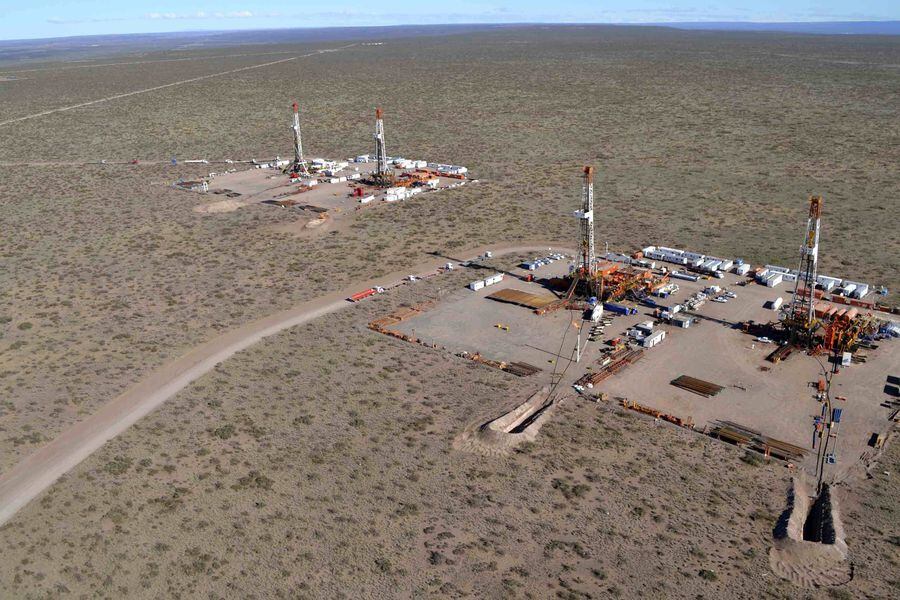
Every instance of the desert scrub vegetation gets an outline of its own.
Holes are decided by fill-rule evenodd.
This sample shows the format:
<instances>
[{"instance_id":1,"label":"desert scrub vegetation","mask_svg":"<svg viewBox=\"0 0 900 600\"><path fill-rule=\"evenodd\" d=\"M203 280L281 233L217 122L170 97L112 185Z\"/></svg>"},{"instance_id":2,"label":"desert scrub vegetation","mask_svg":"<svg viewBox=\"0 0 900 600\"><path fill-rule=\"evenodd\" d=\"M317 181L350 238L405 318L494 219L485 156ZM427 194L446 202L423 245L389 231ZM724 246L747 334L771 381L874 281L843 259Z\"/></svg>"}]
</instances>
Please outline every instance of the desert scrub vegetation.
<instances>
[{"instance_id":1,"label":"desert scrub vegetation","mask_svg":"<svg viewBox=\"0 0 900 600\"><path fill-rule=\"evenodd\" d=\"M467 35L392 40L377 50L342 52L127 98L0 129L0 161L54 161L54 178L41 166L3 166L0 199L0 240L0 470L166 362L217 333L359 280L406 267L424 253L502 241L573 239L580 165L597 164L598 238L617 250L664 242L764 263L791 264L810 192L825 195L822 271L898 287L900 238L889 216L898 186L893 125L896 75L881 65L899 63L894 40L704 34L634 28L515 28ZM788 598L797 591L767 575L766 554L771 522L782 501L783 475L774 464L749 468L735 450L576 402L554 416L537 439L499 462L455 453L448 441L473 414L492 414L522 383L507 375L370 333L363 323L396 305L439 295L428 285L368 302L352 320L336 314L263 342L216 369L84 463L1 530L0 596L185 597L199 594L282 597L512 595L576 597L723 597L741 590ZM481 184L355 216L348 226L317 239L274 233L270 227L295 221L298 213L260 205L221 215L195 215L196 197L167 186L208 172L188 165L73 165L63 161L171 157L247 158L289 153L284 110L297 94L312 117L303 124L310 152L337 157L369 151L373 103L386 107L391 148L410 156L467 164ZM41 98L66 103L245 64L253 59L168 62L147 69L47 71L24 86L4 83L3 115L21 115ZM865 483L866 505L849 503L847 529L861 537L853 596L892 597L897 547L889 541L896 514L896 480L877 476ZM276 50L303 53L310 46L287 43ZM858 244L863 233L879 243Z\"/></svg>"}]
</instances>

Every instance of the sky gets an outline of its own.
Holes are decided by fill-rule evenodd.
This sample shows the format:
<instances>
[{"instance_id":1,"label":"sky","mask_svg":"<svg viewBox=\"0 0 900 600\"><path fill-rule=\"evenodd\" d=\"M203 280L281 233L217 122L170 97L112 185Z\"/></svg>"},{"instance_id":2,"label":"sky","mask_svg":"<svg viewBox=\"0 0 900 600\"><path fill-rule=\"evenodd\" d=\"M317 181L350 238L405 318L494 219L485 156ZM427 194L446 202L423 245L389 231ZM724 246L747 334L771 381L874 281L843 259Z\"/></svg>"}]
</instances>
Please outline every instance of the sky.
<instances>
[{"instance_id":1,"label":"sky","mask_svg":"<svg viewBox=\"0 0 900 600\"><path fill-rule=\"evenodd\" d=\"M369 26L409 24L558 22L563 23L628 23L688 21L759 21L763 22L816 21L900 20L900 1L896 0L644 0L457 0L436 2L428 0L293 0L289 2L245 0L0 0L0 40L104 34L309 27Z\"/></svg>"}]
</instances>

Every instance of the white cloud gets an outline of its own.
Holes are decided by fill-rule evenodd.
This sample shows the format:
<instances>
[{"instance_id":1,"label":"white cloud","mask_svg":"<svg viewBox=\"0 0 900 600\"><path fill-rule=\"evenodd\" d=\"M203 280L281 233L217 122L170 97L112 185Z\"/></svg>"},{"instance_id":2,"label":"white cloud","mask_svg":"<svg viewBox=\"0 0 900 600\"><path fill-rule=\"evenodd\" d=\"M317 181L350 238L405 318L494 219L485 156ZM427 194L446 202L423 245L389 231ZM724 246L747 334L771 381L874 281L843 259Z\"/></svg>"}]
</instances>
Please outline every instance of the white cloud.
<instances>
[{"instance_id":1,"label":"white cloud","mask_svg":"<svg viewBox=\"0 0 900 600\"><path fill-rule=\"evenodd\" d=\"M144 15L144 18L152 20L195 20L218 19L244 19L258 17L273 17L282 16L278 13L256 13L246 10L224 12L220 11L212 12L198 11L190 13L177 13L169 12L163 13L155 12Z\"/></svg>"}]
</instances>

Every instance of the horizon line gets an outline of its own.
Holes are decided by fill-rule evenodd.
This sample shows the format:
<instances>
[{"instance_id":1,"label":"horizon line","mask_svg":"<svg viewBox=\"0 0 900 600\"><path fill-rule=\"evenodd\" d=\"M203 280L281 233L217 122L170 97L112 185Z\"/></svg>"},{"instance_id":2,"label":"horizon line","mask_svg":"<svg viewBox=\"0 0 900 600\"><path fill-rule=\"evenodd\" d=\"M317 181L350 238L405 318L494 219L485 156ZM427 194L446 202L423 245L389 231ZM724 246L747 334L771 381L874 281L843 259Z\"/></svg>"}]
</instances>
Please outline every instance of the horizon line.
<instances>
[{"instance_id":1,"label":"horizon line","mask_svg":"<svg viewBox=\"0 0 900 600\"><path fill-rule=\"evenodd\" d=\"M787 21L731 20L627 21L553 21L493 22L483 21L436 23L403 23L380 25L336 25L273 27L253 27L229 29L192 29L138 32L83 34L63 36L44 36L21 38L0 38L0 43L13 42L25 42L45 40L66 40L70 39L158 35L201 34L225 34L260 31L323 30L383 29L410 27L461 27L472 26L495 27L548 26L603 26L652 27L672 27L680 25L758 25L762 26L795 25L888 24L895 23L900 24L900 19L842 19L838 20L799 20ZM853 35L891 35L858 33Z\"/></svg>"}]
</instances>

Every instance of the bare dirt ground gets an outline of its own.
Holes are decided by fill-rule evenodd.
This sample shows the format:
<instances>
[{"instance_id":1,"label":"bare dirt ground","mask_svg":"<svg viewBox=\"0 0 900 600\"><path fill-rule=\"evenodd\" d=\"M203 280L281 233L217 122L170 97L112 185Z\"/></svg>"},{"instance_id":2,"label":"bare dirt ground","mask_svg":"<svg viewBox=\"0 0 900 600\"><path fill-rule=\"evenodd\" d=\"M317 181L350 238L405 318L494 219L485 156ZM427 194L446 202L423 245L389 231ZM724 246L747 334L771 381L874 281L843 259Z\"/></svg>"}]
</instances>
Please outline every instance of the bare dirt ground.
<instances>
[{"instance_id":1,"label":"bare dirt ground","mask_svg":"<svg viewBox=\"0 0 900 600\"><path fill-rule=\"evenodd\" d=\"M822 269L898 288L898 235L891 219L898 195L896 121L898 45L893 38L720 34L586 27L509 29L456 36L390 40L383 46L351 49L179 85L10 124L0 128L1 163L0 201L0 470L8 468L169 361L220 333L361 280L417 262L424 252L535 238L567 239L576 232L569 215L578 201L578 167L598 164L599 236L615 249L661 240L760 262L794 263L808 193L825 195ZM433 546L444 558L468 552L473 562L449 564L440 580L476 595L499 595L495 580L473 579L469 564L496 561L498 571L523 536L496 519L534 504L526 525L543 547L522 562L524 586L512 594L548 595L541 585L572 586L601 597L613 585L624 595L667 595L641 586L652 580L687 594L703 593L708 581L691 572L707 562L742 568L732 552L746 537L764 540L769 520L676 521L660 562L685 565L685 587L670 565L654 580L642 548L661 547L647 518L654 509L664 520L697 514L696 499L727 493L728 516L780 508L782 483L762 469L713 467L702 460L706 445L673 451L676 463L657 460L665 445L627 416L596 425L581 404L555 415L539 436L541 463L517 453L519 468L480 478L481 460L455 457L435 441L432 451L407 441L407 418L424 418L442 401L433 435L452 437L454 425L484 407L493 416L525 400L500 374L460 365L427 381L412 349L380 354L342 346L370 334L352 330L320 346L342 322L324 321L283 358L261 357L220 391L216 373L196 393L209 394L163 410L56 486L2 529L4 595L59 595L64 588L95 596L184 594L194 573L244 568L246 597L275 579L276 569L306 565L295 579L285 578L285 595L329 595L358 574L360 587L384 596L419 579ZM212 216L192 212L195 197L167 186L209 171L186 165L83 165L83 161L209 157L212 151L234 159L290 153L283 111L296 98L309 110L303 137L308 151L327 156L345 152L346 140L368 138L374 104L386 107L390 153L439 157L469 166L486 184L364 215L347 228L308 238L276 230L301 218L297 212L262 206ZM293 43L243 47L246 56L148 65L32 71L25 78L2 82L3 120L264 62L257 52L308 53L331 44ZM878 476L863 486L855 517L847 519L848 542L866 561L853 593L887 597L896 589L895 503L890 476ZM612 510L617 528L587 552L615 564L604 578L562 568L586 564L563 534L581 535L606 493L627 477L633 489ZM377 402L383 411L389 397L400 412L375 412L385 432L363 439L349 423ZM597 472L613 480L593 485L589 511L568 509L574 485ZM291 538L273 550L271 532L247 527L250 516L289 521ZM684 552L686 531L725 543L705 561ZM327 471L320 464L345 455L341 440L360 444L346 466ZM623 441L597 462L584 447L621 436ZM331 411L301 436L297 429L313 406ZM363 460L376 461L391 486L370 479ZM414 505L392 519L387 496ZM543 524L549 514L569 515L554 533ZM797 590L767 581L775 596L794 597ZM631 510L645 497L658 498L639 518ZM360 499L374 523L349 514ZM432 384L432 404L410 412ZM351 391L363 394L367 404L344 406ZM345 366L366 363L348 386ZM765 576L762 541L752 559ZM419 451L410 464L397 439ZM314 531L331 541L313 547ZM265 497L269 478L279 496Z\"/></svg>"},{"instance_id":2,"label":"bare dirt ground","mask_svg":"<svg viewBox=\"0 0 900 600\"><path fill-rule=\"evenodd\" d=\"M130 427L187 385L236 353L282 330L297 326L330 313L354 307L345 299L357 291L374 287L394 288L415 283L404 279L404 273L394 273L377 280L356 283L352 287L306 302L289 310L273 314L230 331L195 348L166 365L122 395L103 404L101 409L67 429L37 451L0 475L0 525L6 522L22 507L105 443ZM415 274L448 275L448 271L441 272L436 270L445 264L443 258L434 258L429 262L412 266L408 270ZM524 250L526 245L510 248L493 248L497 256ZM482 254L480 249L474 252L473 257Z\"/></svg>"},{"instance_id":3,"label":"bare dirt ground","mask_svg":"<svg viewBox=\"0 0 900 600\"><path fill-rule=\"evenodd\" d=\"M865 560L851 584L837 593L799 590L770 573L768 559L772 529L783 506L789 477L784 467L743 460L741 451L694 434L572 398L560 406L534 439L503 459L452 450L453 441L465 422L490 419L524 401L540 384L529 390L514 376L370 332L363 323L400 305L436 298L447 282L434 280L362 304L353 319L339 312L265 340L217 367L149 417L102 448L0 530L5 560L0 563L4 593L16 596L62 593L108 597L134 596L349 597L675 597L772 598L891 597L897 554L891 540L893 473L856 484L856 505L844 510L852 561ZM895 445L883 467L896 462Z\"/></svg>"}]
</instances>

